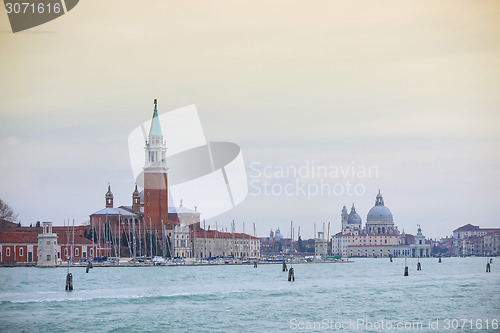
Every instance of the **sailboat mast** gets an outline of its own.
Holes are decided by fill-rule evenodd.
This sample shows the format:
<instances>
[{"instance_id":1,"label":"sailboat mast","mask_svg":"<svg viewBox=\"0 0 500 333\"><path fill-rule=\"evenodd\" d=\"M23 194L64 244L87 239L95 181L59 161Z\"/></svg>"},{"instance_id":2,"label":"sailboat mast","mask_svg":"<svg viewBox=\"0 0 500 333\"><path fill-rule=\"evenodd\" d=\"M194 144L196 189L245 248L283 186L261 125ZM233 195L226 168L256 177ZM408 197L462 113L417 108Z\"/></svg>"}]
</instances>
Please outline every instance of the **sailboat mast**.
<instances>
[{"instance_id":1,"label":"sailboat mast","mask_svg":"<svg viewBox=\"0 0 500 333\"><path fill-rule=\"evenodd\" d=\"M329 246L330 238L330 222L328 222L328 227L327 242L327 253L330 253L330 244Z\"/></svg>"},{"instance_id":2,"label":"sailboat mast","mask_svg":"<svg viewBox=\"0 0 500 333\"><path fill-rule=\"evenodd\" d=\"M121 235L120 230L121 232L120 228L121 220L121 213L119 213L118 230L118 258L122 257L121 256Z\"/></svg>"},{"instance_id":3,"label":"sailboat mast","mask_svg":"<svg viewBox=\"0 0 500 333\"><path fill-rule=\"evenodd\" d=\"M150 236L150 247L151 261L153 258L152 242L152 228L151 217L150 219L150 228L149 232Z\"/></svg>"},{"instance_id":4,"label":"sailboat mast","mask_svg":"<svg viewBox=\"0 0 500 333\"><path fill-rule=\"evenodd\" d=\"M72 230L73 236L72 234L72 239L71 258L73 258L74 244L74 222L75 222L73 218L73 226Z\"/></svg>"}]
</instances>

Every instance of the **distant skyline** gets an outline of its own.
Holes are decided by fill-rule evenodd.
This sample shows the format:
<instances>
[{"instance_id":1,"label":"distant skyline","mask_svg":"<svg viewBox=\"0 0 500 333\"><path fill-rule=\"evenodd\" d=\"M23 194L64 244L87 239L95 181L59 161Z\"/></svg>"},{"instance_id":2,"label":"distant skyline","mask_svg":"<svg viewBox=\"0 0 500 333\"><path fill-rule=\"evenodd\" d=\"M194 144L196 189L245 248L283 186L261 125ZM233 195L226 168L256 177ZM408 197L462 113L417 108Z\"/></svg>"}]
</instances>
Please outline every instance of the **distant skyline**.
<instances>
[{"instance_id":1,"label":"distant skyline","mask_svg":"<svg viewBox=\"0 0 500 333\"><path fill-rule=\"evenodd\" d=\"M67 218L79 224L89 220L89 214L103 208L107 185L110 181L116 205L130 205L135 182L129 160L127 137L133 129L151 117L153 99L157 98L160 114L195 103L208 141L232 142L240 146L249 180L249 196L235 208L205 222L213 227L228 227L234 218L237 230L252 233L255 222L258 236L265 236L278 227L287 238L291 220L305 238L313 237L314 224L331 223L330 234L340 231L341 206L354 204L364 224L379 188L399 230L414 234L419 223L426 237L444 237L466 223L488 227L500 227L495 209L500 201L500 29L498 1L465 2L448 0L436 2L408 1L250 1L176 2L172 1L83 0L70 12L45 24L13 35L4 10L0 14L0 197L13 208L24 226L47 220L61 226ZM295 177L288 172L309 164L339 173ZM347 189L347 183L358 186L358 193L327 193L325 189ZM349 173L348 167L373 168L370 176ZM263 189L274 187L293 192L266 195ZM300 190L322 188L324 192L313 195ZM193 208L199 204L183 197L185 207Z\"/></svg>"}]
</instances>

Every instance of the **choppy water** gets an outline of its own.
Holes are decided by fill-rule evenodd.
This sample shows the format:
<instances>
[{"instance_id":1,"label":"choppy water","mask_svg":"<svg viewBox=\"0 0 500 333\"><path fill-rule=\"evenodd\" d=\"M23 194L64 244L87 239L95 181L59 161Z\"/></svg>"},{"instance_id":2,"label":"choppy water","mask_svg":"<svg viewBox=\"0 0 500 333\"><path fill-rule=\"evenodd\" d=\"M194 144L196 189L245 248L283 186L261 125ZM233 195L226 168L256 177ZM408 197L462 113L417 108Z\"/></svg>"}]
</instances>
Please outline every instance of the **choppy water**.
<instances>
[{"instance_id":1,"label":"choppy water","mask_svg":"<svg viewBox=\"0 0 500 333\"><path fill-rule=\"evenodd\" d=\"M389 324L394 328L399 323L408 325L406 331L426 332L430 331L491 332L500 330L492 328L495 320L500 320L500 259L494 258L491 274L485 272L486 258L445 258L440 265L437 259L421 259L422 271L416 271L417 259L408 259L409 277L403 277L404 259L395 259L393 263L386 259L357 259L351 264L306 264L294 265L296 282L287 282L287 273L281 271L281 265L237 266L191 267L148 267L126 268L96 267L86 274L84 268L72 268L75 290L64 292L66 268L0 268L0 332L7 332L136 332L140 331L151 332L266 332L289 331L390 331ZM429 320L439 325L436 330L428 328ZM408 323L422 322L421 329L417 324L410 328ZM461 318L467 321L463 330Z\"/></svg>"}]
</instances>

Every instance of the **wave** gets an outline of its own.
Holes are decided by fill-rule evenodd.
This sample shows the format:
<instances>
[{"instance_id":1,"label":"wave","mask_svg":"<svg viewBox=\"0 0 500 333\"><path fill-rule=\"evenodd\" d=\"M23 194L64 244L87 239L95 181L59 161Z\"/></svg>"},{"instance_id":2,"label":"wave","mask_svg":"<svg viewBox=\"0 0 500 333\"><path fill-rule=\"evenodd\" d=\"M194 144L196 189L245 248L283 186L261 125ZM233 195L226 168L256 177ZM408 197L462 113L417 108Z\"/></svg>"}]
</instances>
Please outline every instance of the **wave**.
<instances>
[{"instance_id":1,"label":"wave","mask_svg":"<svg viewBox=\"0 0 500 333\"><path fill-rule=\"evenodd\" d=\"M85 296L81 295L74 295L75 291L72 291L73 295L64 296L54 295L54 297L42 297L47 296L48 292L32 293L30 298L16 299L15 295L20 298L27 295L15 294L11 293L7 298L0 299L0 305L9 304L43 303L62 302L84 302L98 300L120 300L124 301L129 300L144 300L151 301L155 300L174 299L213 299L230 294L252 292L241 289L237 289L233 290L221 291L179 292L175 293L152 295L154 294L133 294L117 295L116 293L105 295L89 295ZM42 298L36 298L37 294ZM6 296L5 294L0 296Z\"/></svg>"}]
</instances>

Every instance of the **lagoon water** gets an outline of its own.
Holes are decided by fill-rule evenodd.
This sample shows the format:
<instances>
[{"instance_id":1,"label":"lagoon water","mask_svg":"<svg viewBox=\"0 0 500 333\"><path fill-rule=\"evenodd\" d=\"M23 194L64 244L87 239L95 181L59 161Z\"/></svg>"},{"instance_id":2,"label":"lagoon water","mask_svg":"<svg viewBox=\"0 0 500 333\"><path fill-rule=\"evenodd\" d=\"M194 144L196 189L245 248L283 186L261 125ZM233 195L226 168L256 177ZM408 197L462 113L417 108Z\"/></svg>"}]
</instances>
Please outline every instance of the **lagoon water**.
<instances>
[{"instance_id":1,"label":"lagoon water","mask_svg":"<svg viewBox=\"0 0 500 333\"><path fill-rule=\"evenodd\" d=\"M253 266L141 267L96 267L86 274L84 268L71 268L75 290L68 292L64 291L67 268L0 268L0 332L194 332L246 332L319 331L368 332L395 331L399 323L400 331L427 332L459 331L464 332L489 332L500 331L496 325L500 319L500 258L493 258L492 273L485 273L487 258L444 258L441 264L436 257L421 259L422 271L416 271L417 259L408 259L409 276L404 278L404 259L399 258L390 263L388 259L354 259L355 263L294 264L296 282L287 282L287 275L278 264Z\"/></svg>"}]
</instances>

